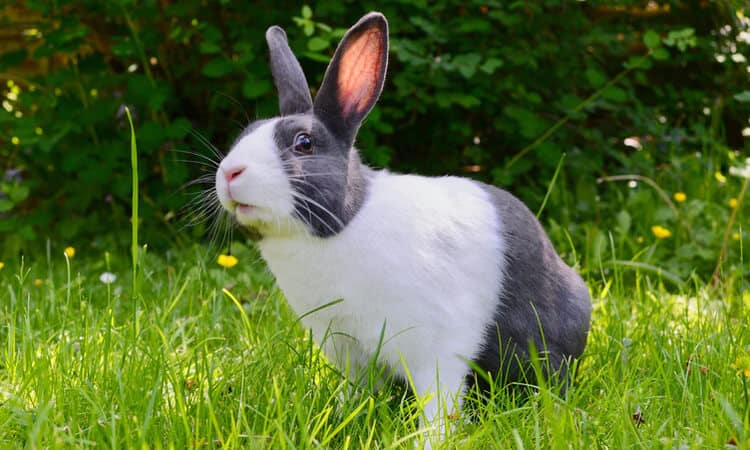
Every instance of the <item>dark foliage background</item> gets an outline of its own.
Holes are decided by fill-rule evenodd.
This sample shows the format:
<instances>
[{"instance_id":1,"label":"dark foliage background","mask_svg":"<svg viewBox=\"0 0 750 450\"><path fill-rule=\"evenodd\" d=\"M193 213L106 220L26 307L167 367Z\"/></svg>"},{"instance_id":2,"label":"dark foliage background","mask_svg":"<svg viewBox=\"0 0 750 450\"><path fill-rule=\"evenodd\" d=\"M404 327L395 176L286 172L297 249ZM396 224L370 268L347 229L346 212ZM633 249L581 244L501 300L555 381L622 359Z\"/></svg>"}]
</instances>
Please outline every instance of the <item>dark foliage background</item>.
<instances>
[{"instance_id":1,"label":"dark foliage background","mask_svg":"<svg viewBox=\"0 0 750 450\"><path fill-rule=\"evenodd\" d=\"M0 110L0 163L3 173L0 198L0 255L7 258L43 245L47 237L60 242L89 242L94 246L125 246L130 225L129 133L123 112L126 105L134 112L141 159L142 229L151 247L202 240L206 226L184 227L181 209L190 199L183 184L213 169L199 163L184 162L183 150L211 156L206 140L224 152L248 121L277 114L276 98L267 64L264 30L274 23L284 27L313 87L318 85L342 31L369 10L380 10L389 18L392 41L389 75L383 96L359 134L358 145L370 164L400 171L471 176L511 190L537 211L562 157L566 156L543 216L554 239L593 252L615 246L625 257L637 252L653 224L671 224L684 238L679 248L656 249L678 274L712 270L728 213L705 200L727 203L704 180L683 175L722 172L746 155L750 92L745 54L750 50L750 24L737 2L681 1L664 2L464 1L316 2L304 7L289 1L191 0L30 0L5 2L0 9L0 77L3 106ZM684 191L690 200L680 218L651 189L629 189L625 183L597 183L597 178L615 174L636 174L653 178L666 192Z\"/></svg>"}]
</instances>

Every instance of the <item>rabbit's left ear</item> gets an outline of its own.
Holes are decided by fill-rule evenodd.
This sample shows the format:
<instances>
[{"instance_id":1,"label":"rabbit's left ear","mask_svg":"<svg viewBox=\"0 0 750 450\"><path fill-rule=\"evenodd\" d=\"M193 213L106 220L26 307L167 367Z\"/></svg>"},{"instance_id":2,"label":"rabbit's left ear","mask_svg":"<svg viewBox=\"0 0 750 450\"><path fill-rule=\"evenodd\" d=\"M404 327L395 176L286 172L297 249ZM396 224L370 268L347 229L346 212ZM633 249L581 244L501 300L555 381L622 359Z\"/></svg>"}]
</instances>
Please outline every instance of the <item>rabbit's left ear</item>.
<instances>
[{"instance_id":1,"label":"rabbit's left ear","mask_svg":"<svg viewBox=\"0 0 750 450\"><path fill-rule=\"evenodd\" d=\"M266 38L269 48L271 69L274 81L278 91L281 116L310 112L312 108L312 100L307 82L301 67L288 45L286 34L281 27L273 26L266 31Z\"/></svg>"},{"instance_id":2,"label":"rabbit's left ear","mask_svg":"<svg viewBox=\"0 0 750 450\"><path fill-rule=\"evenodd\" d=\"M364 16L346 33L338 47L326 71L323 82L315 100L314 107L315 114L335 136L351 144L362 121L375 104L383 88L388 58L388 25L384 15L373 12Z\"/></svg>"}]
</instances>

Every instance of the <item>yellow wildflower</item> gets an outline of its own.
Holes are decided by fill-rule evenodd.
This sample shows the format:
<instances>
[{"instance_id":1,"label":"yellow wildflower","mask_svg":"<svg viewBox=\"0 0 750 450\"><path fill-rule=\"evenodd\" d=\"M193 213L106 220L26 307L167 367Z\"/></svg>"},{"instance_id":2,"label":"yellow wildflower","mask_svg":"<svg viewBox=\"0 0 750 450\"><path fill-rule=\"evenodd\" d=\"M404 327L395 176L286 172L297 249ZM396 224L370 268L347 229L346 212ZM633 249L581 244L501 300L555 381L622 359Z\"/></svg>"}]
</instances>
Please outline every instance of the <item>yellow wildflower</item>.
<instances>
[{"instance_id":1,"label":"yellow wildflower","mask_svg":"<svg viewBox=\"0 0 750 450\"><path fill-rule=\"evenodd\" d=\"M728 203L730 207L730 208L734 209L737 208L738 204L738 200L735 198L730 198L729 202Z\"/></svg>"},{"instance_id":2,"label":"yellow wildflower","mask_svg":"<svg viewBox=\"0 0 750 450\"><path fill-rule=\"evenodd\" d=\"M726 183L727 179L721 172L722 171L716 171L714 174L714 175L716 179L719 183L724 184Z\"/></svg>"},{"instance_id":3,"label":"yellow wildflower","mask_svg":"<svg viewBox=\"0 0 750 450\"><path fill-rule=\"evenodd\" d=\"M42 280L37 278L37 279L34 280L34 285L37 286L37 287L42 285Z\"/></svg>"},{"instance_id":4,"label":"yellow wildflower","mask_svg":"<svg viewBox=\"0 0 750 450\"><path fill-rule=\"evenodd\" d=\"M736 241L740 240L740 233L738 232L734 232L732 235L732 239Z\"/></svg>"},{"instance_id":5,"label":"yellow wildflower","mask_svg":"<svg viewBox=\"0 0 750 450\"><path fill-rule=\"evenodd\" d=\"M69 258L73 258L75 255L75 248L69 246L64 249L65 256L66 254L68 257Z\"/></svg>"},{"instance_id":6,"label":"yellow wildflower","mask_svg":"<svg viewBox=\"0 0 750 450\"><path fill-rule=\"evenodd\" d=\"M733 365L737 370L737 375L742 375L747 378L750 378L750 354L745 354L747 355L742 355L737 358Z\"/></svg>"},{"instance_id":7,"label":"yellow wildflower","mask_svg":"<svg viewBox=\"0 0 750 450\"><path fill-rule=\"evenodd\" d=\"M1 271L4 267L5 266L4 262L0 261L0 269Z\"/></svg>"},{"instance_id":8,"label":"yellow wildflower","mask_svg":"<svg viewBox=\"0 0 750 450\"><path fill-rule=\"evenodd\" d=\"M98 96L98 90L94 88L90 90L90 96L95 98L96 97Z\"/></svg>"},{"instance_id":9,"label":"yellow wildflower","mask_svg":"<svg viewBox=\"0 0 750 450\"><path fill-rule=\"evenodd\" d=\"M675 192L673 196L675 201L679 203L682 203L686 201L687 197L685 193L683 192Z\"/></svg>"},{"instance_id":10,"label":"yellow wildflower","mask_svg":"<svg viewBox=\"0 0 750 450\"><path fill-rule=\"evenodd\" d=\"M667 238L671 236L671 231L664 227L659 225L654 225L651 229L654 235L659 239L663 239Z\"/></svg>"},{"instance_id":11,"label":"yellow wildflower","mask_svg":"<svg viewBox=\"0 0 750 450\"><path fill-rule=\"evenodd\" d=\"M14 145L18 145L20 144L20 140L17 136L13 136L11 139L11 143Z\"/></svg>"},{"instance_id":12,"label":"yellow wildflower","mask_svg":"<svg viewBox=\"0 0 750 450\"><path fill-rule=\"evenodd\" d=\"M234 266L238 263L238 259L234 256L232 255L228 255L222 254L218 256L217 263L223 267L226 268L230 268Z\"/></svg>"}]
</instances>

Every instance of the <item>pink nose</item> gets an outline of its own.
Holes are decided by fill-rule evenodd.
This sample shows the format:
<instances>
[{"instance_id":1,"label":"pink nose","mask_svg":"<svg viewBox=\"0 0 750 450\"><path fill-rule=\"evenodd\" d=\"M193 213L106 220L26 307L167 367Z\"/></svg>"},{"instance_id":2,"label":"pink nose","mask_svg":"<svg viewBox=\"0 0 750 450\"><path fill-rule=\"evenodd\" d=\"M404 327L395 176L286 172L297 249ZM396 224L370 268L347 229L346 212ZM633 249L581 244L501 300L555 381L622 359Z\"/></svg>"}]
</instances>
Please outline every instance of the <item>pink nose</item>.
<instances>
[{"instance_id":1,"label":"pink nose","mask_svg":"<svg viewBox=\"0 0 750 450\"><path fill-rule=\"evenodd\" d=\"M240 166L238 167L233 167L229 169L224 169L223 171L227 182L230 182L237 177L243 173L246 168L245 166Z\"/></svg>"}]
</instances>

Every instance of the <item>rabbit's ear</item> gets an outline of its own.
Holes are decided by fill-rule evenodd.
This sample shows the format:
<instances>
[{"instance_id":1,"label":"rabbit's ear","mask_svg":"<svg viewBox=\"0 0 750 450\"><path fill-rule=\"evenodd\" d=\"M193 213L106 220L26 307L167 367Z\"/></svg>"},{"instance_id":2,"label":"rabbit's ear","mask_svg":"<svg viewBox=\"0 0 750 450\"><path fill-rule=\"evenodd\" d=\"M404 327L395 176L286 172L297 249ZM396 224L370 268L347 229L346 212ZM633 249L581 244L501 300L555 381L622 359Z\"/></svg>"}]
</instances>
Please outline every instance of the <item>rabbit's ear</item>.
<instances>
[{"instance_id":1,"label":"rabbit's ear","mask_svg":"<svg viewBox=\"0 0 750 450\"><path fill-rule=\"evenodd\" d=\"M266 38L270 52L270 61L271 71L278 91L280 111L282 116L309 112L312 108L312 100L307 81L300 65L289 47L286 35L282 28L273 25L266 32Z\"/></svg>"},{"instance_id":2,"label":"rabbit's ear","mask_svg":"<svg viewBox=\"0 0 750 450\"><path fill-rule=\"evenodd\" d=\"M335 136L351 144L362 121L375 104L382 90L386 71L388 55L388 25L384 15L373 12L364 16L346 33L338 47L328 67L321 87L315 99L314 110L315 114Z\"/></svg>"}]
</instances>

